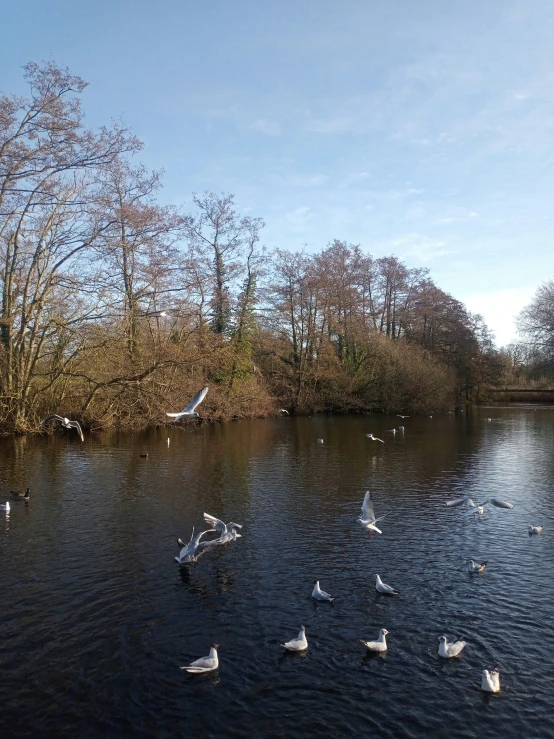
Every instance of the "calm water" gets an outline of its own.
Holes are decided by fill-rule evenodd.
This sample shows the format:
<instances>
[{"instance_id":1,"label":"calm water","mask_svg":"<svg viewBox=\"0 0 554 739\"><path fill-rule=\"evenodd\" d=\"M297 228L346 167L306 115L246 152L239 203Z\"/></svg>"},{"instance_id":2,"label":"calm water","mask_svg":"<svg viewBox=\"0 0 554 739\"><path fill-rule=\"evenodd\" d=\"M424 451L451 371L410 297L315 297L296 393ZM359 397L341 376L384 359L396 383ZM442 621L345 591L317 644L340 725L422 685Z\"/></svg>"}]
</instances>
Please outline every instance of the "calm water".
<instances>
[{"instance_id":1,"label":"calm water","mask_svg":"<svg viewBox=\"0 0 554 739\"><path fill-rule=\"evenodd\" d=\"M171 427L138 434L88 436L83 444L74 433L53 437L8 439L0 442L0 488L32 488L30 503L13 503L10 517L0 514L0 732L1 736L112 737L352 737L554 737L554 409L488 409L462 415L406 418L404 435L385 432L401 419L382 416L259 420L183 429ZM202 527L202 511L244 524L240 541L202 557L195 566L178 568L176 537L189 538L192 526ZM444 500L466 494L479 501L496 495L514 503L513 511L488 507L482 516L444 507ZM390 514L382 523L383 535L370 539L356 523L365 488L373 490L376 514ZM220 669L210 675L190 676L178 668L207 653L212 642L220 643ZM459 659L444 661L437 656L439 635L464 636L469 643ZM479 691L481 669L497 665L501 671L502 693L487 697ZM369 657L359 639L375 639L381 626L389 630L387 656ZM288 655L278 644L296 636L301 624L306 625L309 649L305 655ZM311 599L312 579L337 597L333 604L319 604ZM398 598L379 596L374 589L375 572L401 592ZM489 560L485 576L471 576L465 571L467 557ZM541 536L528 537L528 524L546 526ZM384 445L365 439L369 431L386 439Z\"/></svg>"}]
</instances>

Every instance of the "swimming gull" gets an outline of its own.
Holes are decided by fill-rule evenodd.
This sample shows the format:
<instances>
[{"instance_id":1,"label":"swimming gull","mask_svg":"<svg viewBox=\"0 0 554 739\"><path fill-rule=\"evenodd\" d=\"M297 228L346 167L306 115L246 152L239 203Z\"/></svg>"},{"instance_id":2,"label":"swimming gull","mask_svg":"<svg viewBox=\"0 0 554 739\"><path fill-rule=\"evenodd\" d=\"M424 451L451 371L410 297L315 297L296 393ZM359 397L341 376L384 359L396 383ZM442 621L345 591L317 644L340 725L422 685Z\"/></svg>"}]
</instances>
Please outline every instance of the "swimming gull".
<instances>
[{"instance_id":1,"label":"swimming gull","mask_svg":"<svg viewBox=\"0 0 554 739\"><path fill-rule=\"evenodd\" d=\"M408 415L403 415L397 414L396 413L397 417L403 418L402 419L411 417Z\"/></svg>"},{"instance_id":2,"label":"swimming gull","mask_svg":"<svg viewBox=\"0 0 554 739\"><path fill-rule=\"evenodd\" d=\"M484 670L482 672L481 690L491 693L495 693L500 691L500 685L499 670L495 667L492 671Z\"/></svg>"},{"instance_id":3,"label":"swimming gull","mask_svg":"<svg viewBox=\"0 0 554 739\"><path fill-rule=\"evenodd\" d=\"M370 641L360 640L362 644L364 644L369 651L380 653L387 651L386 636L389 632L383 627L379 632L378 640L374 641Z\"/></svg>"},{"instance_id":4,"label":"swimming gull","mask_svg":"<svg viewBox=\"0 0 554 739\"><path fill-rule=\"evenodd\" d=\"M200 390L183 410L177 413L166 413L166 415L173 418L180 419L184 417L189 418L200 418L199 414L194 409L204 400L209 388L207 386Z\"/></svg>"},{"instance_id":5,"label":"swimming gull","mask_svg":"<svg viewBox=\"0 0 554 739\"><path fill-rule=\"evenodd\" d=\"M488 562L484 561L478 563L470 559L469 561L468 572L473 573L483 573Z\"/></svg>"},{"instance_id":6,"label":"swimming gull","mask_svg":"<svg viewBox=\"0 0 554 739\"><path fill-rule=\"evenodd\" d=\"M181 667L179 668L187 671L187 672L196 674L213 671L218 668L218 657L217 650L220 646L217 644L213 644L211 648L208 656L199 659L191 663L190 665Z\"/></svg>"},{"instance_id":7,"label":"swimming gull","mask_svg":"<svg viewBox=\"0 0 554 739\"><path fill-rule=\"evenodd\" d=\"M448 643L446 636L442 636L438 638L440 642L438 652L439 656L445 658L451 658L456 656L460 654L466 645L466 642L462 640L458 640Z\"/></svg>"},{"instance_id":8,"label":"swimming gull","mask_svg":"<svg viewBox=\"0 0 554 739\"><path fill-rule=\"evenodd\" d=\"M388 514L385 514L377 519L375 515L370 491L366 491L362 505L362 513L357 519L361 526L362 526L368 530L369 535L374 532L382 534L381 530L374 525Z\"/></svg>"},{"instance_id":9,"label":"swimming gull","mask_svg":"<svg viewBox=\"0 0 554 739\"><path fill-rule=\"evenodd\" d=\"M322 438L318 438L317 441L318 444L323 444L324 442L324 440Z\"/></svg>"},{"instance_id":10,"label":"swimming gull","mask_svg":"<svg viewBox=\"0 0 554 739\"><path fill-rule=\"evenodd\" d=\"M6 511L7 514L9 514L10 508L10 504L7 500L5 504L0 504L0 510Z\"/></svg>"},{"instance_id":11,"label":"swimming gull","mask_svg":"<svg viewBox=\"0 0 554 739\"><path fill-rule=\"evenodd\" d=\"M302 625L300 631L296 639L293 639L281 645L288 650L294 652L307 650L308 644L305 633L305 627Z\"/></svg>"},{"instance_id":12,"label":"swimming gull","mask_svg":"<svg viewBox=\"0 0 554 739\"><path fill-rule=\"evenodd\" d=\"M528 531L530 535L536 534L540 534L544 527L542 526L529 526Z\"/></svg>"},{"instance_id":13,"label":"swimming gull","mask_svg":"<svg viewBox=\"0 0 554 739\"><path fill-rule=\"evenodd\" d=\"M17 501L25 500L29 500L30 496L30 489L28 486L25 492L19 491L10 491L10 495L13 500L19 500Z\"/></svg>"},{"instance_id":14,"label":"swimming gull","mask_svg":"<svg viewBox=\"0 0 554 739\"><path fill-rule=\"evenodd\" d=\"M312 598L313 598L319 601L325 601L330 602L335 599L328 593L320 589L319 580L313 580L314 586L312 593Z\"/></svg>"},{"instance_id":15,"label":"swimming gull","mask_svg":"<svg viewBox=\"0 0 554 739\"><path fill-rule=\"evenodd\" d=\"M61 422L62 426L68 429L75 428L79 435L82 442L84 442L84 436L80 424L76 421L71 420L65 417L61 416L57 414L51 414L41 421L41 425L45 424L51 420L55 420Z\"/></svg>"},{"instance_id":16,"label":"swimming gull","mask_svg":"<svg viewBox=\"0 0 554 739\"><path fill-rule=\"evenodd\" d=\"M388 595L399 595L398 591L397 591L389 585L383 582L378 574L376 574L376 582L375 589L380 593Z\"/></svg>"}]
</instances>

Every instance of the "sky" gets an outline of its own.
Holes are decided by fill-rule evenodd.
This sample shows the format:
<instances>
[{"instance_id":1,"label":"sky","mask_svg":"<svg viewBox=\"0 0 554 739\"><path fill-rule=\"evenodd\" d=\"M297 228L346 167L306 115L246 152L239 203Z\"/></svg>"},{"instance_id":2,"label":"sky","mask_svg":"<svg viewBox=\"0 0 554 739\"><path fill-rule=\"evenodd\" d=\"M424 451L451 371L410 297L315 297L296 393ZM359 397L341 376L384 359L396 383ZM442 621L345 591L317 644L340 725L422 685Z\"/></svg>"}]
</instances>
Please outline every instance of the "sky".
<instances>
[{"instance_id":1,"label":"sky","mask_svg":"<svg viewBox=\"0 0 554 739\"><path fill-rule=\"evenodd\" d=\"M95 127L121 118L146 145L138 157L148 168L165 170L161 201L191 208L192 192L233 192L239 212L265 219L263 241L267 247L317 252L335 238L359 245L375 257L395 255L409 267L427 267L435 283L484 317L499 347L516 339L515 317L531 300L539 284L554 277L552 238L554 193L554 4L549 0L466 0L462 4L433 0L280 0L269 4L256 0L166 0L156 3L139 0L97 0L93 3L76 3L72 0L0 0L4 32L0 53L0 92L26 95L22 66L29 61L53 60L91 83L82 96L88 126Z\"/></svg>"}]
</instances>

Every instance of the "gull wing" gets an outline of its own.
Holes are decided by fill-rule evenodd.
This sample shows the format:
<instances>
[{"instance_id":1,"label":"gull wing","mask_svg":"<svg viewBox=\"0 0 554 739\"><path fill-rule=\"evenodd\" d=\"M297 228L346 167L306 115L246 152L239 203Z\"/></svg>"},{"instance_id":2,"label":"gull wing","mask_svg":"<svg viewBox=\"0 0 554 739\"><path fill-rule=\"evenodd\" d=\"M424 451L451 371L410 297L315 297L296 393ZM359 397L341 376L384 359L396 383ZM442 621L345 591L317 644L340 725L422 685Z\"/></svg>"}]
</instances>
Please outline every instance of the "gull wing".
<instances>
[{"instance_id":1,"label":"gull wing","mask_svg":"<svg viewBox=\"0 0 554 739\"><path fill-rule=\"evenodd\" d=\"M225 531L226 527L225 523L218 519L206 513L203 514L205 522L217 531L222 533Z\"/></svg>"},{"instance_id":2,"label":"gull wing","mask_svg":"<svg viewBox=\"0 0 554 739\"><path fill-rule=\"evenodd\" d=\"M366 491L362 505L362 518L365 520L375 521L375 515L370 491Z\"/></svg>"},{"instance_id":3,"label":"gull wing","mask_svg":"<svg viewBox=\"0 0 554 739\"><path fill-rule=\"evenodd\" d=\"M513 508L513 504L510 503L496 498L491 498L488 502L489 502L496 507L511 509Z\"/></svg>"},{"instance_id":4,"label":"gull wing","mask_svg":"<svg viewBox=\"0 0 554 739\"><path fill-rule=\"evenodd\" d=\"M452 507L461 505L465 503L469 500L468 496L465 496L460 498L452 500L446 502L446 506Z\"/></svg>"},{"instance_id":5,"label":"gull wing","mask_svg":"<svg viewBox=\"0 0 554 739\"><path fill-rule=\"evenodd\" d=\"M51 420L56 420L62 422L64 421L64 417L61 416L56 414L51 414L41 421L41 426Z\"/></svg>"},{"instance_id":6,"label":"gull wing","mask_svg":"<svg viewBox=\"0 0 554 739\"><path fill-rule=\"evenodd\" d=\"M202 402L205 397L207 393L209 388L207 386L200 390L183 410L177 413L166 413L166 415L170 417L177 418L183 415L193 414L195 408Z\"/></svg>"},{"instance_id":7,"label":"gull wing","mask_svg":"<svg viewBox=\"0 0 554 739\"><path fill-rule=\"evenodd\" d=\"M76 421L69 420L68 423L69 426L74 428L78 431L81 441L84 442L84 436L80 424Z\"/></svg>"}]
</instances>

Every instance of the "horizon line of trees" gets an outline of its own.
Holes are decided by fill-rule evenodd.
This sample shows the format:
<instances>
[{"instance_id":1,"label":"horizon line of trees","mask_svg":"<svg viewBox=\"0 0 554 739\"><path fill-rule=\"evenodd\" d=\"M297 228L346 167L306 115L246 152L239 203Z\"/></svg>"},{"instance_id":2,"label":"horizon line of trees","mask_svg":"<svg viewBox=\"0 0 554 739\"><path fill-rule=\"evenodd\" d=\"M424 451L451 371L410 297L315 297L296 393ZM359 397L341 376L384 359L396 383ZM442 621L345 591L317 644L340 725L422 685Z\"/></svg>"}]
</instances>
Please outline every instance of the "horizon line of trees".
<instances>
[{"instance_id":1,"label":"horizon line of trees","mask_svg":"<svg viewBox=\"0 0 554 739\"><path fill-rule=\"evenodd\" d=\"M89 426L138 425L162 420L166 410L176 410L203 384L211 385L204 412L213 419L273 413L277 404L294 412L391 410L412 412L450 408L463 401L478 399L501 374L503 361L482 318L435 285L426 269L410 269L394 256L373 258L357 245L335 239L315 254L276 249L270 254L260 243L264 220L239 214L232 195L207 192L193 197L194 213L158 203L162 174L132 163L143 144L119 122L96 132L86 129L79 97L87 83L52 62L25 65L30 97L0 96L0 427L6 430L33 430L50 411L76 416Z\"/></svg>"}]
</instances>

